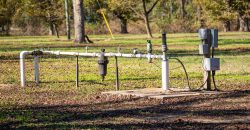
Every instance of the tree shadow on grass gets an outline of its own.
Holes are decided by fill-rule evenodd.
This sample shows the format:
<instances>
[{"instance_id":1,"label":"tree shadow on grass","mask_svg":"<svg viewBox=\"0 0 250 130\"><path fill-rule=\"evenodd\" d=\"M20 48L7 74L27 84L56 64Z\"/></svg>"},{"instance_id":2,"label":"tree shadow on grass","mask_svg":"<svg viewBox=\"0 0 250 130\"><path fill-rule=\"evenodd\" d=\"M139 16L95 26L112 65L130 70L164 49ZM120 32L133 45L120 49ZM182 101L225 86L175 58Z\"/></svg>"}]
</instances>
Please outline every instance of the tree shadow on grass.
<instances>
[{"instance_id":1,"label":"tree shadow on grass","mask_svg":"<svg viewBox=\"0 0 250 130\"><path fill-rule=\"evenodd\" d=\"M125 100L111 101L102 102L83 105L79 104L73 105L41 106L25 106L17 108L7 109L2 109L0 112L0 119L6 119L4 122L0 123L0 128L5 129L17 128L20 129L52 129L56 128L60 129L77 128L93 128L102 129L106 128L115 129L131 129L135 128L146 129L169 128L182 129L192 128L207 129L222 129L227 126L250 125L250 121L242 122L220 123L208 123L196 122L185 120L181 120L181 118L191 114L195 116L208 117L215 117L225 118L233 116L239 116L243 119L248 116L249 116L250 110L239 108L229 109L229 110L221 108L213 109L183 109L185 108L192 107L193 104L204 102L209 102L219 98L225 99L230 98L242 98L250 95L250 90L246 90L244 91L237 91L230 93L224 94L217 96L194 97L188 98L183 98L175 101L167 100L155 105L149 105L145 102L145 106L140 106L136 107L136 103L135 107L127 108L128 107L120 108L116 108L116 104L121 104L125 105L130 102L136 102L139 100L146 100L148 99L134 98ZM161 120L157 120L147 121L145 117L155 117L158 115L176 115L176 119L173 121L169 121L168 118ZM127 121L123 121L118 123L111 121L119 118L132 118L136 119L138 118L146 120L141 122ZM102 106L109 106L108 108Z\"/></svg>"}]
</instances>

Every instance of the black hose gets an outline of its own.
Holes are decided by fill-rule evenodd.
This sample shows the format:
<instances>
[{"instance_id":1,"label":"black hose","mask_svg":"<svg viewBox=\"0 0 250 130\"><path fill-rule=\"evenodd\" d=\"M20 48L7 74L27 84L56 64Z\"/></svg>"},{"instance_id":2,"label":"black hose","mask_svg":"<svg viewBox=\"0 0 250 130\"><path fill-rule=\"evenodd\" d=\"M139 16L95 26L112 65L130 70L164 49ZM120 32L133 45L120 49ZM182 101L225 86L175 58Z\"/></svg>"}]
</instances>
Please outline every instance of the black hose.
<instances>
[{"instance_id":1,"label":"black hose","mask_svg":"<svg viewBox=\"0 0 250 130\"><path fill-rule=\"evenodd\" d=\"M216 84L215 80L215 76L216 72L214 71L212 71L212 78L214 86L214 90L219 91L219 88L218 90ZM216 48L212 47L212 58L214 58L214 53L215 49Z\"/></svg>"},{"instance_id":2,"label":"black hose","mask_svg":"<svg viewBox=\"0 0 250 130\"><path fill-rule=\"evenodd\" d=\"M182 66L185 73L187 82L189 89L192 88L190 86L189 77L185 67L182 61L179 60L181 59L175 58L168 58L170 59L174 59L178 61L181 65Z\"/></svg>"},{"instance_id":3,"label":"black hose","mask_svg":"<svg viewBox=\"0 0 250 130\"><path fill-rule=\"evenodd\" d=\"M202 88L207 82L209 77L207 76L206 80L201 86L200 85L198 89L195 89L191 88L188 74L185 67L183 63L180 59L176 58L170 58L168 59L173 59L178 61L181 65L185 73L187 81L188 86L191 91L200 91Z\"/></svg>"}]
</instances>

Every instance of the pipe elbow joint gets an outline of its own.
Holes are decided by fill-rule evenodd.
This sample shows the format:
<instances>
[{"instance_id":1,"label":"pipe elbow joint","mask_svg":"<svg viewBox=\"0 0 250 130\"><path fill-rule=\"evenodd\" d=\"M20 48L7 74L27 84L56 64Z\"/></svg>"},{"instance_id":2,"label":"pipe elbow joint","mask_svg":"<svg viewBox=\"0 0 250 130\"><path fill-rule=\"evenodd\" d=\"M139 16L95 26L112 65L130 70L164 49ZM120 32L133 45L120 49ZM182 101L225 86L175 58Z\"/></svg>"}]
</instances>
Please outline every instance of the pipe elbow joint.
<instances>
[{"instance_id":1,"label":"pipe elbow joint","mask_svg":"<svg viewBox=\"0 0 250 130\"><path fill-rule=\"evenodd\" d=\"M26 51L22 51L20 54L20 59L24 59L26 55L30 54L32 52Z\"/></svg>"}]
</instances>

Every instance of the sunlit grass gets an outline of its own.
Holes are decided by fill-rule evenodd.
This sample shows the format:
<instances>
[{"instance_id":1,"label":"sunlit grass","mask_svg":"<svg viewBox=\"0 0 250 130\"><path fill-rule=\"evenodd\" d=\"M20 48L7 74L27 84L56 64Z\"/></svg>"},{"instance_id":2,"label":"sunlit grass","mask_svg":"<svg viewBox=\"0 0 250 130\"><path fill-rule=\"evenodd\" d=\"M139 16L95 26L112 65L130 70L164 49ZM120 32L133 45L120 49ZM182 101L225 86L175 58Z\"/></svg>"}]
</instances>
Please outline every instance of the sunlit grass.
<instances>
[{"instance_id":1,"label":"sunlit grass","mask_svg":"<svg viewBox=\"0 0 250 130\"><path fill-rule=\"evenodd\" d=\"M107 52L117 52L117 47L121 47L123 53L131 53L131 48L138 48L141 53L146 53L146 35L140 35L128 34L126 35L115 35L115 39L110 39L110 35L91 35L90 38L96 43L92 44L84 44L79 46L71 41L67 41L65 36L59 38L48 36L20 36L0 37L0 55L1 61L0 68L0 83L5 84L11 84L20 85L19 59L19 53L24 50L45 49L54 50L69 51L86 52L85 46L89 46L88 52L100 52L100 48L105 48ZM250 58L249 60L250 54L249 50L250 46L250 33L239 33L232 32L228 33L219 33L219 47L217 52L216 50L216 57L221 58L221 70L217 72L216 80L219 87L227 89L230 84L231 88L235 85L237 86L250 84ZM119 58L119 67L120 73L121 89L130 89L152 87L161 87L161 64L160 60L154 60L154 64L149 64L146 59L133 59ZM184 62L190 77L191 86L195 88L203 83L203 71L201 66L202 60L202 56L198 56L198 45L200 41L196 33L181 34L168 34L169 56L179 58ZM75 57L56 56L46 57L42 56L40 59L40 80L41 78L40 88L45 88L55 91L60 88L70 90L75 87ZM86 94L110 90L114 90L115 86L115 71L114 58L110 58L108 73L105 82L101 82L98 72L97 58L80 58L80 89L82 93ZM171 87L177 87L182 88L187 86L184 73L182 69L177 67L181 66L175 61L170 60L170 79ZM26 60L27 76L28 86L37 86L34 84L33 69L33 60L31 56ZM152 39L154 54L161 54L161 34L154 34L154 38Z\"/></svg>"}]
</instances>

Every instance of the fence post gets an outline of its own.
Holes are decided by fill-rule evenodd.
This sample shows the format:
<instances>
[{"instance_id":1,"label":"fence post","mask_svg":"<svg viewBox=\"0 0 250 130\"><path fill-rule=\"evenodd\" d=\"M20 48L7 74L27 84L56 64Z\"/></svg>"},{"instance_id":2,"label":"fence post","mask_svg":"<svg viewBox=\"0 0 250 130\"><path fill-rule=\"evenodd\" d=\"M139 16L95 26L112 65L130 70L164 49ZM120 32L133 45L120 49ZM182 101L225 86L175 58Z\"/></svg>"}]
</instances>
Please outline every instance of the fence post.
<instances>
[{"instance_id":1,"label":"fence post","mask_svg":"<svg viewBox=\"0 0 250 130\"><path fill-rule=\"evenodd\" d=\"M35 82L37 86L39 83L39 63L38 56L36 55L34 55L34 68Z\"/></svg>"},{"instance_id":2,"label":"fence post","mask_svg":"<svg viewBox=\"0 0 250 130\"><path fill-rule=\"evenodd\" d=\"M78 60L78 56L76 56L76 86L78 89L79 85L79 67Z\"/></svg>"},{"instance_id":3,"label":"fence post","mask_svg":"<svg viewBox=\"0 0 250 130\"><path fill-rule=\"evenodd\" d=\"M116 55L115 57L116 71L116 91L118 91L120 86L119 81L119 75L118 64L118 60Z\"/></svg>"}]
</instances>

